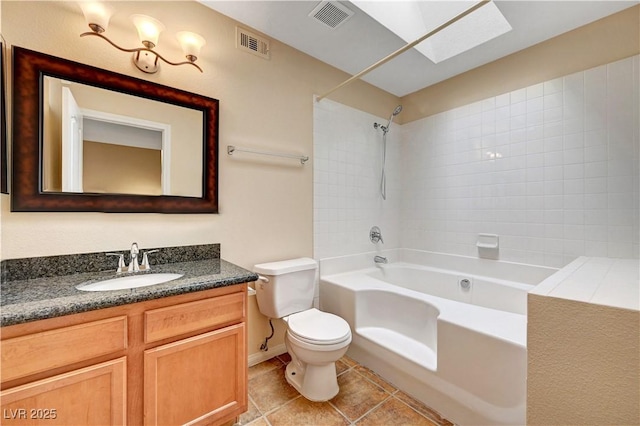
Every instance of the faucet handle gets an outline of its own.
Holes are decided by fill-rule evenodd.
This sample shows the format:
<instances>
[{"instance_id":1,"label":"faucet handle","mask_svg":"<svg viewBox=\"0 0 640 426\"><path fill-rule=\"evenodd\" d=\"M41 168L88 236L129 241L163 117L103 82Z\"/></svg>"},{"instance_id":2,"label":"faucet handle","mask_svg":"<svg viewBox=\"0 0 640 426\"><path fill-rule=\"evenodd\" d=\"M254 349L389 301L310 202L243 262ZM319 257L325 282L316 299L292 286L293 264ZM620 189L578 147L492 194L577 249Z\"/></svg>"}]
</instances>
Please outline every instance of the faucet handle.
<instances>
[{"instance_id":1,"label":"faucet handle","mask_svg":"<svg viewBox=\"0 0 640 426\"><path fill-rule=\"evenodd\" d=\"M372 243L377 243L379 242L384 243L381 232L380 228L377 226L373 226L370 231L369 236Z\"/></svg>"},{"instance_id":2,"label":"faucet handle","mask_svg":"<svg viewBox=\"0 0 640 426\"><path fill-rule=\"evenodd\" d=\"M106 253L107 256L117 256L119 257L118 262L118 267L116 272L120 274L125 266L124 255L125 254L115 253Z\"/></svg>"},{"instance_id":3,"label":"faucet handle","mask_svg":"<svg viewBox=\"0 0 640 426\"><path fill-rule=\"evenodd\" d=\"M156 250L152 250L143 252L143 259L142 263L141 268L145 270L151 270L148 258L148 254L159 252L159 249L154 249Z\"/></svg>"}]
</instances>

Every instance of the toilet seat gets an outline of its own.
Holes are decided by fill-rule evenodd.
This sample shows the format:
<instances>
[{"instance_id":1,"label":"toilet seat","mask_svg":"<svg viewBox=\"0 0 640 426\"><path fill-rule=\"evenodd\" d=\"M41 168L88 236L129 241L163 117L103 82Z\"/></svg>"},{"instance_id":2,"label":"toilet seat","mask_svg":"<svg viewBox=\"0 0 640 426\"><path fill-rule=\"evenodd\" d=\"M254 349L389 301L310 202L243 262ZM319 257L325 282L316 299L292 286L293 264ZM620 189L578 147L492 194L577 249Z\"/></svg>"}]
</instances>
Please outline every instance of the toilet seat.
<instances>
[{"instance_id":1,"label":"toilet seat","mask_svg":"<svg viewBox=\"0 0 640 426\"><path fill-rule=\"evenodd\" d=\"M336 315L320 311L314 308L290 315L286 320L288 324L288 330L291 335L303 342L314 345L334 345L351 339L351 331L348 323L342 318Z\"/></svg>"}]
</instances>

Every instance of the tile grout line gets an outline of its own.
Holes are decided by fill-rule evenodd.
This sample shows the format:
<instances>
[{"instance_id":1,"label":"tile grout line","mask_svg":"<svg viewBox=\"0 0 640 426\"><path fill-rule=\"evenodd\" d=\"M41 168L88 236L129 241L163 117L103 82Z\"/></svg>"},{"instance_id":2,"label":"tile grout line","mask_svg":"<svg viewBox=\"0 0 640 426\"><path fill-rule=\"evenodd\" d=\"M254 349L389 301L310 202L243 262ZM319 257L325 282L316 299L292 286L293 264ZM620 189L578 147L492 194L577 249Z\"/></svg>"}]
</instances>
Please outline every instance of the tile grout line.
<instances>
[{"instance_id":1,"label":"tile grout line","mask_svg":"<svg viewBox=\"0 0 640 426\"><path fill-rule=\"evenodd\" d=\"M392 397L392 395L391 394L387 394L387 396L380 402L365 413L355 420L353 422L354 426L355 425L361 420L370 414L377 409Z\"/></svg>"},{"instance_id":2,"label":"tile grout line","mask_svg":"<svg viewBox=\"0 0 640 426\"><path fill-rule=\"evenodd\" d=\"M353 423L348 416L344 413L330 400L326 401L329 405L331 407L346 420L349 424L349 425L353 425ZM346 363L342 362L347 368L343 371L336 375L339 377L347 373L352 370L354 370L355 365L351 365L351 366Z\"/></svg>"},{"instance_id":3,"label":"tile grout line","mask_svg":"<svg viewBox=\"0 0 640 426\"><path fill-rule=\"evenodd\" d=\"M249 381L261 376L275 369L280 368L284 365L287 365L281 361L283 360L281 360L276 357L270 359L278 359L278 361L283 365L275 366L274 367L263 371L255 375L249 379L247 380ZM248 369L250 369L256 366L253 366ZM268 361L263 361L265 362L269 361L267 360ZM258 365L260 364L255 364Z\"/></svg>"},{"instance_id":4,"label":"tile grout line","mask_svg":"<svg viewBox=\"0 0 640 426\"><path fill-rule=\"evenodd\" d=\"M383 388L382 386L363 374L358 371L354 365L354 371L360 375L362 377L383 390L384 391L392 395L398 392L400 390L392 384L386 381L385 379L378 375L374 372L366 367L359 364L357 365L360 366L366 369L374 375L378 377L387 384L392 387L393 387L394 391L390 392Z\"/></svg>"},{"instance_id":5,"label":"tile grout line","mask_svg":"<svg viewBox=\"0 0 640 426\"><path fill-rule=\"evenodd\" d=\"M292 402L301 398L304 398L299 394L293 398L274 408L264 413L263 415L266 419L267 416L272 414L284 407L292 403Z\"/></svg>"},{"instance_id":6,"label":"tile grout line","mask_svg":"<svg viewBox=\"0 0 640 426\"><path fill-rule=\"evenodd\" d=\"M401 403L406 406L410 409L415 412L419 415L434 423L435 423L439 426L442 426L442 421L431 417L424 414L419 411L404 401L403 401L395 395L392 395L393 399L394 398Z\"/></svg>"},{"instance_id":7,"label":"tile grout line","mask_svg":"<svg viewBox=\"0 0 640 426\"><path fill-rule=\"evenodd\" d=\"M425 415L412 406L406 402L397 397L397 395L400 391L400 390L380 376L371 370L360 364L356 364L366 369L378 377L386 383L394 388L394 392L389 392L377 383L372 380L368 377L362 374L353 366L354 371L362 377L380 388L384 391L388 393L394 398L421 416L429 420L438 424L438 425L442 425L442 417L438 412L437 414L441 417L440 421L430 416ZM427 408L431 411L433 409L420 401L415 399L412 395L405 394L415 400ZM368 412L356 421L358 421L376 408L374 407ZM383 402L387 400L386 398Z\"/></svg>"},{"instance_id":8,"label":"tile grout line","mask_svg":"<svg viewBox=\"0 0 640 426\"><path fill-rule=\"evenodd\" d=\"M385 393L386 397L373 407L353 421L344 413L330 400L326 401L330 407L334 410L351 426L355 426L364 418L379 408L385 403L393 399L401 403L423 418L440 426L448 423L443 423L442 420L446 420L438 413L434 411L434 417L423 413L398 397L401 391L382 377L377 374L363 365L351 360L353 364L341 361L347 368L336 376L339 377L351 371L357 373L359 377L364 379L374 385ZM253 423L260 419L264 419L268 426L272 423L268 420L267 416L272 414L299 399L304 397L300 394L267 412L263 412L250 394L249 399L254 405L260 414L260 416L252 420L249 424ZM288 364L278 356L275 357L280 364L266 370L251 378L252 380L274 370L279 369ZM381 381L393 389L392 391L387 390L380 384L358 370L358 365L373 377L377 377ZM409 397L425 407L427 413L431 414L432 409L428 406L410 395L406 394ZM439 420L434 418L436 414L441 417Z\"/></svg>"},{"instance_id":9,"label":"tile grout line","mask_svg":"<svg viewBox=\"0 0 640 426\"><path fill-rule=\"evenodd\" d=\"M350 425L355 425L356 423L376 409L396 393L398 389L394 387L394 392L390 392L386 390L378 384L371 380L367 377L360 373L356 368L357 366L361 366L361 364L357 364L350 367L346 370L339 374L342 375L350 371L352 371L382 390L382 391L388 395L384 399L362 415L354 420L353 421L336 406L329 400L328 403L350 423Z\"/></svg>"},{"instance_id":10,"label":"tile grout line","mask_svg":"<svg viewBox=\"0 0 640 426\"><path fill-rule=\"evenodd\" d=\"M401 391L392 384L388 382L383 378L379 376L378 377L386 383L394 388L393 392L389 392L377 383L366 376L357 371L354 365L354 371L362 377L378 387L388 394L392 398L396 400L406 406L417 414L426 419L440 426L442 426L442 421L444 418L438 413L437 413L440 418L441 419L437 419L431 416L425 414L421 412L417 409L401 399L396 395L401 392ZM382 404L390 398L387 398L359 418L352 423L354 424L375 410ZM420 401L417 400L415 401L425 406L430 412L432 409ZM413 396L406 394L408 396L415 400ZM365 368L367 368L359 364L357 364ZM372 374L376 374L370 370Z\"/></svg>"}]
</instances>

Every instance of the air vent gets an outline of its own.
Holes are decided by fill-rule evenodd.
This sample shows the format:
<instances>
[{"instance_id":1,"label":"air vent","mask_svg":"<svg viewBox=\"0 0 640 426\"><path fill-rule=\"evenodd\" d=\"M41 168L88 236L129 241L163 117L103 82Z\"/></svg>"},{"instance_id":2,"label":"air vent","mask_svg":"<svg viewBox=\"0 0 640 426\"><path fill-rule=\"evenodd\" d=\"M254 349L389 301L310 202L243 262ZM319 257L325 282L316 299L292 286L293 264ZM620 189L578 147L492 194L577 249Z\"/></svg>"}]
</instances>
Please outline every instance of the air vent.
<instances>
[{"instance_id":1,"label":"air vent","mask_svg":"<svg viewBox=\"0 0 640 426\"><path fill-rule=\"evenodd\" d=\"M309 15L312 18L332 29L337 28L352 16L353 16L354 12L338 2L332 1L322 1L313 9Z\"/></svg>"},{"instance_id":2,"label":"air vent","mask_svg":"<svg viewBox=\"0 0 640 426\"><path fill-rule=\"evenodd\" d=\"M256 55L266 59L270 59L269 40L258 36L240 27L236 27L236 47L240 49Z\"/></svg>"}]
</instances>

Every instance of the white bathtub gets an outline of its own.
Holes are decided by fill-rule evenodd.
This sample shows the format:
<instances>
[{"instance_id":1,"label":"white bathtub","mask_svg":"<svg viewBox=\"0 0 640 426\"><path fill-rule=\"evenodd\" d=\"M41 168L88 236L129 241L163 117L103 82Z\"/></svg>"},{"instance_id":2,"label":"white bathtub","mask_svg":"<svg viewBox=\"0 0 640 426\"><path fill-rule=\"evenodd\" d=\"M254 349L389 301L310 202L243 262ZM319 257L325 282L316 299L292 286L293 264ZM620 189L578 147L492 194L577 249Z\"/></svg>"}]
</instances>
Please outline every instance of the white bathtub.
<instances>
[{"instance_id":1,"label":"white bathtub","mask_svg":"<svg viewBox=\"0 0 640 426\"><path fill-rule=\"evenodd\" d=\"M349 351L349 355L457 424L526 424L526 314L527 292L557 270L549 268L403 249L381 253L390 260L387 265L374 265L372 253L320 261L320 305L323 310L339 315L351 324L354 337ZM459 283L467 279L470 287L466 290Z\"/></svg>"}]
</instances>

